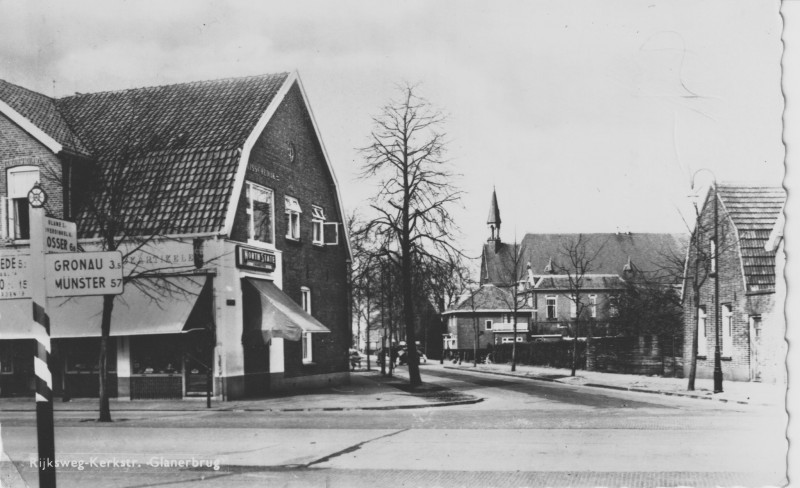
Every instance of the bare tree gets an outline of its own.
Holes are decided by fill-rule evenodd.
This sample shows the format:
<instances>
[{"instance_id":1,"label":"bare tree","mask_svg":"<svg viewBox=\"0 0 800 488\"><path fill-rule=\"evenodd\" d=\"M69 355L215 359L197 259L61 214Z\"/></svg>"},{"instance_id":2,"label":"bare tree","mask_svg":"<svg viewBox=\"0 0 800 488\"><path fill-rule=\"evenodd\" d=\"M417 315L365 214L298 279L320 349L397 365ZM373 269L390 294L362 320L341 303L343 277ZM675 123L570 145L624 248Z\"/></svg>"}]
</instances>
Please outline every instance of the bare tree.
<instances>
[{"instance_id":1,"label":"bare tree","mask_svg":"<svg viewBox=\"0 0 800 488\"><path fill-rule=\"evenodd\" d=\"M441 131L443 116L424 99L416 95L416 86L406 85L400 89L400 98L387 104L373 120L374 124L370 144L361 150L364 157L362 178L378 178L379 189L370 206L378 215L367 225L391 245L384 249L399 265L403 303L403 315L407 341L412 344L416 343L415 327L413 262L420 262L420 257L431 256L442 257L460 253L451 243L455 226L449 210L450 205L457 202L460 193L452 185L453 175L448 169L444 158L445 144L444 135ZM416 347L409 347L408 365L411 385L421 385Z\"/></svg>"},{"instance_id":2,"label":"bare tree","mask_svg":"<svg viewBox=\"0 0 800 488\"><path fill-rule=\"evenodd\" d=\"M526 279L521 246L515 237L514 244L499 244L502 246L509 246L508 259L503 261L504 268L500 271L503 273L504 281L496 285L508 292L504 299L505 304L511 312L511 324L513 333L512 338L512 351L511 372L516 371L517 351L517 318L520 309L524 307L527 300L527 291L525 287Z\"/></svg>"},{"instance_id":3,"label":"bare tree","mask_svg":"<svg viewBox=\"0 0 800 488\"><path fill-rule=\"evenodd\" d=\"M559 262L553 264L556 270L567 279L567 290L566 297L571 301L574 312L574 321L570 322L573 338L571 375L575 376L578 362L577 345L581 323L587 320L587 313L593 305L588 303L583 297L586 286L586 275L591 273L597 257L605 246L605 241L596 246L591 239L579 233L575 238L562 242Z\"/></svg>"},{"instance_id":4,"label":"bare tree","mask_svg":"<svg viewBox=\"0 0 800 488\"><path fill-rule=\"evenodd\" d=\"M95 239L100 249L106 251L121 251L124 263L137 253L150 253L149 246L158 241L167 240L166 231L174 226L175 216L188 197L176 197L170 189L174 179L170 172L171 164L153 162L151 147L140 142L149 138L132 130L126 141L113 152L108 152L90 167L86 167L80 174L73 174L74 166L68 172L49 169L46 176L66 188L82 192L71 203L80 236ZM174 295L185 296L193 293L171 277L182 274L190 275L194 265L185 266L165 262L146 268L135 266L127 267L123 280L124 284L133 286L156 303L165 297ZM101 317L101 329L98 364L99 422L112 422L109 403L108 350L115 295L104 295ZM72 183L82 181L83 187L73 188Z\"/></svg>"},{"instance_id":5,"label":"bare tree","mask_svg":"<svg viewBox=\"0 0 800 488\"><path fill-rule=\"evenodd\" d=\"M669 254L663 255L664 267L661 271L664 276L673 278L683 283L682 295L684 304L688 301L693 313L691 328L692 342L690 353L690 366L686 389L694 392L696 380L699 339L699 329L702 289L709 277L713 277L715 258L734 248L738 245L738 239L726 239L729 233L725 231L726 219L721 217L716 221L714 215L704 215L703 211L713 198L718 198L715 191L708 191L702 209L694 201L694 222L683 221L690 233L690 238L687 252L681 255ZM720 242L711 245L715 225L720 226Z\"/></svg>"}]
</instances>

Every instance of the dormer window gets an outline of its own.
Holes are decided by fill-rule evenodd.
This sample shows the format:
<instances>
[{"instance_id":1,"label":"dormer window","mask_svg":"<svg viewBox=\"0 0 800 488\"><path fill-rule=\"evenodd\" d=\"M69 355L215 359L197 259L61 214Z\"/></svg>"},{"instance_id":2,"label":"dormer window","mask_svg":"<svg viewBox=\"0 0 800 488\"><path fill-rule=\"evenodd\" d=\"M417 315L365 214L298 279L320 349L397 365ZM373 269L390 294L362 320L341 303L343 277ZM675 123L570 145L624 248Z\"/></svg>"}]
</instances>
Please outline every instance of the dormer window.
<instances>
[{"instance_id":1,"label":"dormer window","mask_svg":"<svg viewBox=\"0 0 800 488\"><path fill-rule=\"evenodd\" d=\"M286 195L285 200L285 208L287 225L286 236L287 239L300 240L300 215L302 212L299 203L297 199Z\"/></svg>"},{"instance_id":2,"label":"dormer window","mask_svg":"<svg viewBox=\"0 0 800 488\"><path fill-rule=\"evenodd\" d=\"M324 245L324 225L326 218L324 209L318 206L312 206L312 244L321 246Z\"/></svg>"},{"instance_id":3,"label":"dormer window","mask_svg":"<svg viewBox=\"0 0 800 488\"><path fill-rule=\"evenodd\" d=\"M7 227L4 229L7 236L13 239L26 240L30 238L29 231L29 208L27 198L28 193L35 183L40 181L39 168L35 166L20 166L8 169L7 174L7 192L8 198L5 206L6 216L4 220Z\"/></svg>"}]
</instances>

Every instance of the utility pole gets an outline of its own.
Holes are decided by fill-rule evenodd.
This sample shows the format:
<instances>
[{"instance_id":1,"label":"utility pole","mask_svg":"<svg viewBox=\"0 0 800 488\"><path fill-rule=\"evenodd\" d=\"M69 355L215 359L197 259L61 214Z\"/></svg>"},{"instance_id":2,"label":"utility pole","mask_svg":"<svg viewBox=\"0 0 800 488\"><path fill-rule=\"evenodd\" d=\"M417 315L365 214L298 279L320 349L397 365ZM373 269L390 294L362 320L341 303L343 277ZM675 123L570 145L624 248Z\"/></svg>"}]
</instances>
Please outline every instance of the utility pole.
<instances>
[{"instance_id":1,"label":"utility pole","mask_svg":"<svg viewBox=\"0 0 800 488\"><path fill-rule=\"evenodd\" d=\"M715 305L715 344L714 367L714 393L719 393L723 392L723 378L721 366L720 335L720 307L719 298L720 294L719 279L720 274L718 256L721 248L719 240L718 229L719 225L718 214L718 192L716 180L715 179L713 188L714 208L714 254L712 258L714 262Z\"/></svg>"}]
</instances>

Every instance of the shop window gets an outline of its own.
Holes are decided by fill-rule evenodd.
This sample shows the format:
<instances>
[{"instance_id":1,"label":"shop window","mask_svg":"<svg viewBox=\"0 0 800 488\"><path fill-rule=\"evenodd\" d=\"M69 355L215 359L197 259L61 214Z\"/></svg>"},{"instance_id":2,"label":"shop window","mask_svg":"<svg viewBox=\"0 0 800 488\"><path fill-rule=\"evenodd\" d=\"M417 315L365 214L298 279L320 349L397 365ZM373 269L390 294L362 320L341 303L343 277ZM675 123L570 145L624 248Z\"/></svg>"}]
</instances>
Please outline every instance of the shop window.
<instances>
[{"instance_id":1,"label":"shop window","mask_svg":"<svg viewBox=\"0 0 800 488\"><path fill-rule=\"evenodd\" d=\"M8 344L0 344L0 374L14 374L14 356L12 347Z\"/></svg>"},{"instance_id":2,"label":"shop window","mask_svg":"<svg viewBox=\"0 0 800 488\"><path fill-rule=\"evenodd\" d=\"M181 373L183 369L182 364L183 355L179 337L163 336L140 336L131 338L131 351L132 373L140 375Z\"/></svg>"},{"instance_id":3,"label":"shop window","mask_svg":"<svg viewBox=\"0 0 800 488\"><path fill-rule=\"evenodd\" d=\"M492 330L493 321L491 320L486 320L485 323L485 330Z\"/></svg>"},{"instance_id":4,"label":"shop window","mask_svg":"<svg viewBox=\"0 0 800 488\"><path fill-rule=\"evenodd\" d=\"M83 339L64 339L62 345L64 351L66 371L69 373L98 373L99 369L99 360L100 338L87 338ZM116 344L115 339L110 338L107 345L107 363L109 372L116 372Z\"/></svg>"},{"instance_id":5,"label":"shop window","mask_svg":"<svg viewBox=\"0 0 800 488\"><path fill-rule=\"evenodd\" d=\"M247 181L246 192L246 197L248 202L247 211L249 223L249 240L263 243L274 244L274 217L273 213L274 203L274 196L272 190Z\"/></svg>"},{"instance_id":6,"label":"shop window","mask_svg":"<svg viewBox=\"0 0 800 488\"><path fill-rule=\"evenodd\" d=\"M8 197L5 207L6 218L4 220L7 227L4 230L4 234L11 238L25 240L30 238L29 231L29 207L27 199L28 192L39 180L39 171L38 167L32 166L19 166L21 167L10 168L7 173L7 193Z\"/></svg>"},{"instance_id":7,"label":"shop window","mask_svg":"<svg viewBox=\"0 0 800 488\"><path fill-rule=\"evenodd\" d=\"M597 318L597 295L589 295L590 316L593 318Z\"/></svg>"},{"instance_id":8,"label":"shop window","mask_svg":"<svg viewBox=\"0 0 800 488\"><path fill-rule=\"evenodd\" d=\"M292 197L286 196L285 199L285 208L287 225L286 238L296 240L300 240L300 215L302 212L298 200Z\"/></svg>"},{"instance_id":9,"label":"shop window","mask_svg":"<svg viewBox=\"0 0 800 488\"><path fill-rule=\"evenodd\" d=\"M312 243L316 245L324 245L324 224L326 219L324 209L318 206L312 206Z\"/></svg>"},{"instance_id":10,"label":"shop window","mask_svg":"<svg viewBox=\"0 0 800 488\"><path fill-rule=\"evenodd\" d=\"M707 337L706 326L707 316L706 311L704 306L700 306L698 310L698 347L697 356L707 356Z\"/></svg>"},{"instance_id":11,"label":"shop window","mask_svg":"<svg viewBox=\"0 0 800 488\"><path fill-rule=\"evenodd\" d=\"M302 360L307 363L313 361L312 334L308 332L304 332L302 338Z\"/></svg>"},{"instance_id":12,"label":"shop window","mask_svg":"<svg viewBox=\"0 0 800 488\"><path fill-rule=\"evenodd\" d=\"M557 296L546 296L546 319L553 320L557 318Z\"/></svg>"},{"instance_id":13,"label":"shop window","mask_svg":"<svg viewBox=\"0 0 800 488\"><path fill-rule=\"evenodd\" d=\"M301 289L301 306L307 313L311 314L311 293L308 287L303 286Z\"/></svg>"},{"instance_id":14,"label":"shop window","mask_svg":"<svg viewBox=\"0 0 800 488\"><path fill-rule=\"evenodd\" d=\"M722 307L722 349L721 353L727 357L732 357L733 351L733 336L732 332L733 322L733 316L731 304L724 304Z\"/></svg>"}]
</instances>

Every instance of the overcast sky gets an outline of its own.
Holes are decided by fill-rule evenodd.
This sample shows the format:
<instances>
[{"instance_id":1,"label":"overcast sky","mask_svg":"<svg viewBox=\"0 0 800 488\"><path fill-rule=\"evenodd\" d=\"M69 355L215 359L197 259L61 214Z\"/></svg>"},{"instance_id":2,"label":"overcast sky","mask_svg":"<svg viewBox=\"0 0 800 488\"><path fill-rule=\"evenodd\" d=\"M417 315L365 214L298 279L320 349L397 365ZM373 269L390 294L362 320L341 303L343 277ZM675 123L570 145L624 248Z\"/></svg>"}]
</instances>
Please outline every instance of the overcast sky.
<instances>
[{"instance_id":1,"label":"overcast sky","mask_svg":"<svg viewBox=\"0 0 800 488\"><path fill-rule=\"evenodd\" d=\"M454 212L463 231L462 245L476 254L483 239L492 187L497 187L505 241L528 232L685 232L680 210L686 214L691 174L699 168L710 168L720 181L750 181L780 185L783 175L780 15L778 1L613 1L259 2L180 1L94 2L0 2L0 78L53 96L292 70L299 71L337 175L348 211L361 206L375 189L355 178L361 161L356 148L366 144L372 115L394 95L396 82L419 82L422 95L448 115L449 156L464 191L463 208ZM699 174L698 184L709 183L706 173Z\"/></svg>"}]
</instances>

